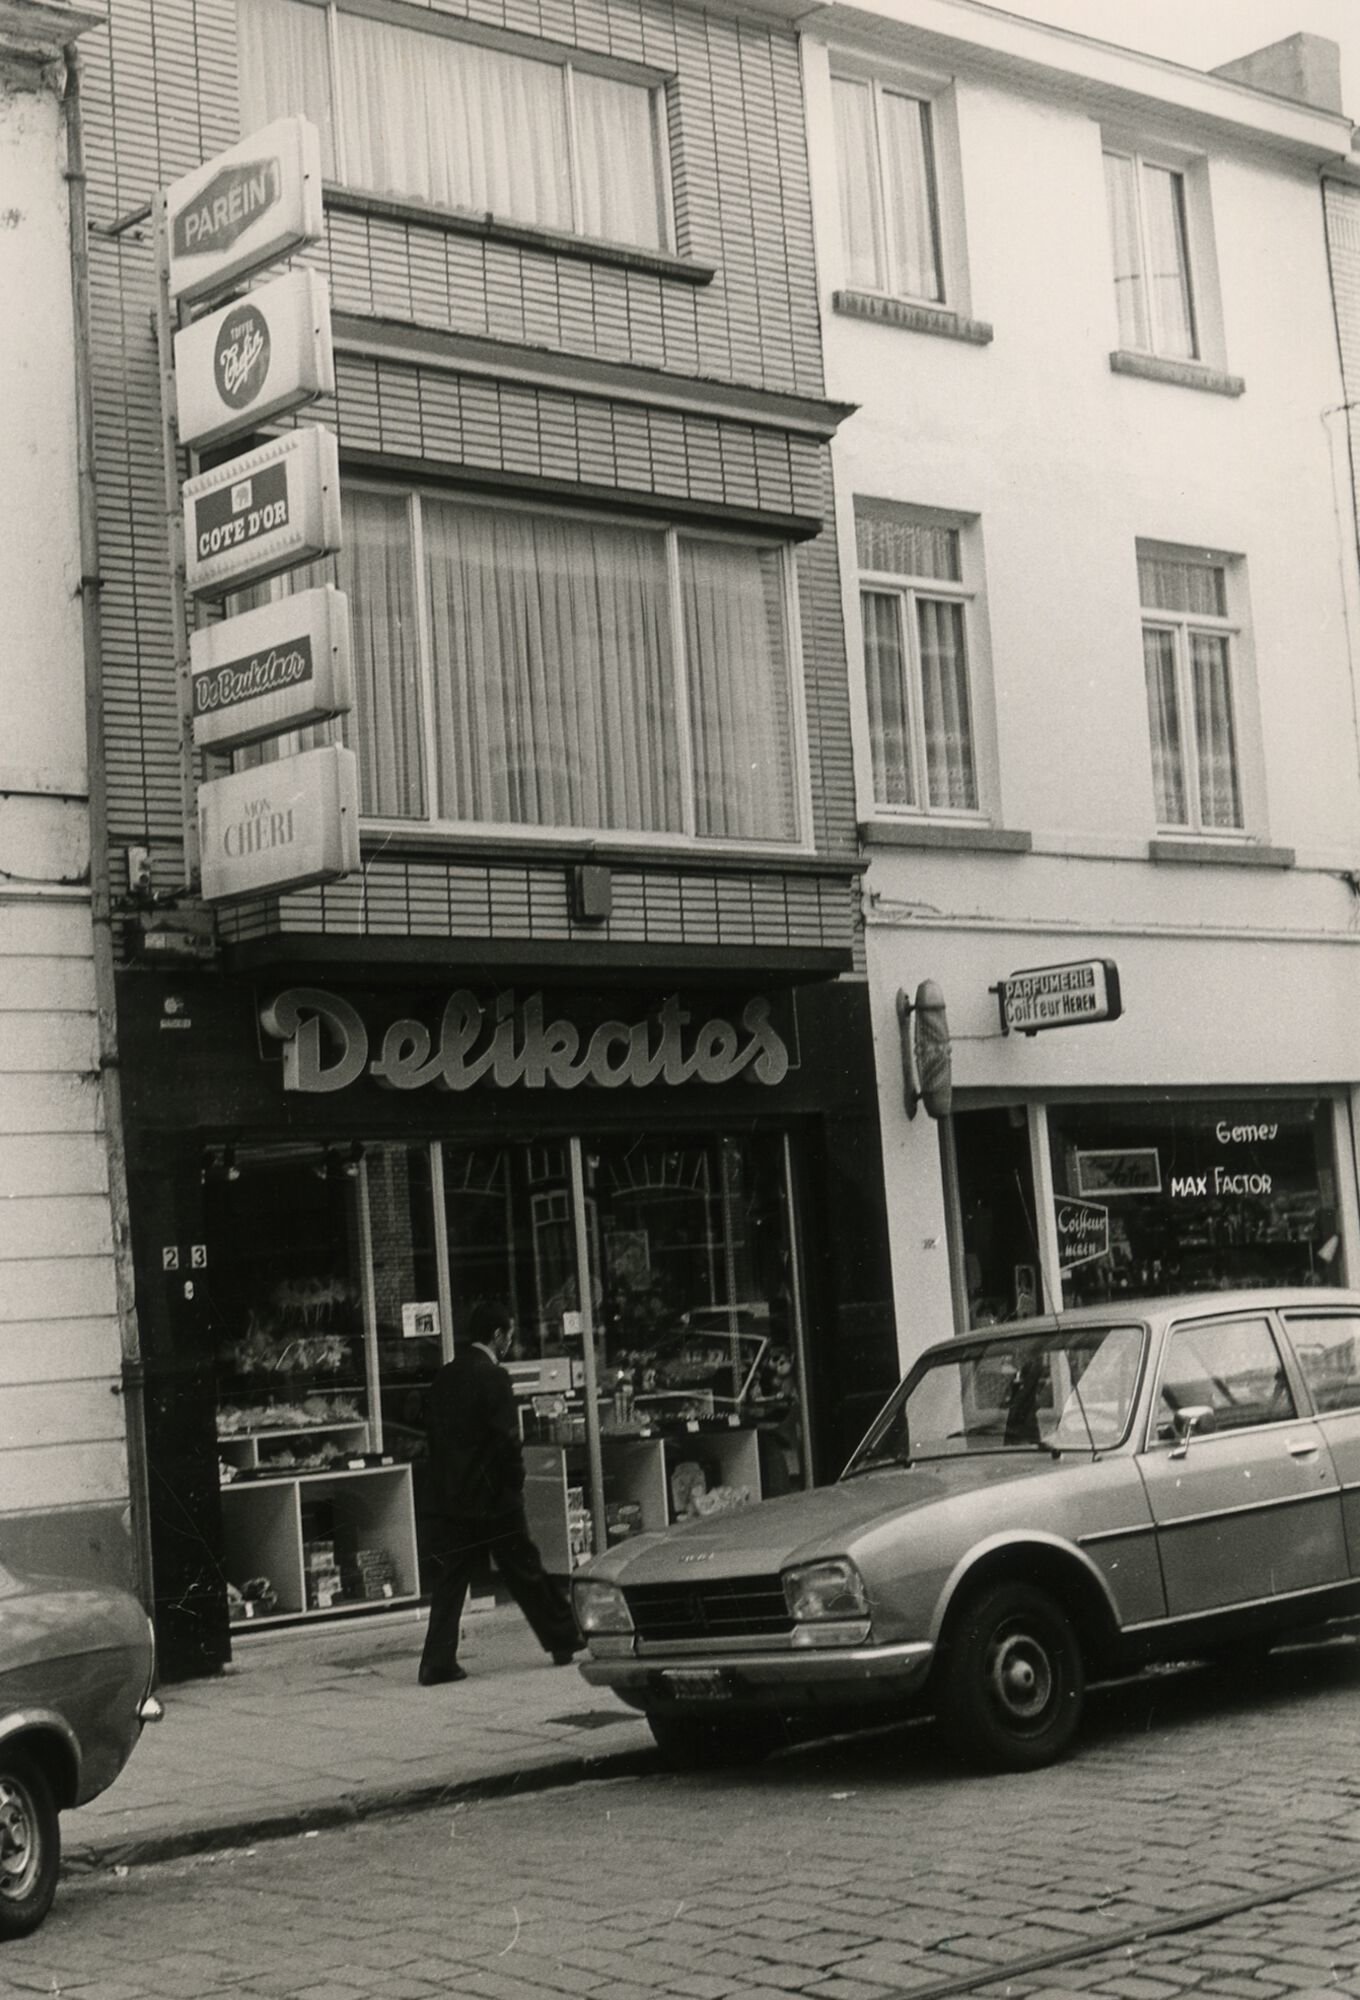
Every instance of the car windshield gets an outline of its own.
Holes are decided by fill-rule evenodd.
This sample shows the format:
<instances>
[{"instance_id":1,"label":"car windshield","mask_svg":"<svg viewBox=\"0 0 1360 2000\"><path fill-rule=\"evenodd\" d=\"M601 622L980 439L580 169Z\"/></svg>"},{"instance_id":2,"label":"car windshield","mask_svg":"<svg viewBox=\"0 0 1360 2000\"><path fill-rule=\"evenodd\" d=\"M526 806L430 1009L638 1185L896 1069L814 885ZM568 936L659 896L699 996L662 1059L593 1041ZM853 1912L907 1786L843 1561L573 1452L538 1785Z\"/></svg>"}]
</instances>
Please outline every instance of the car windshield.
<instances>
[{"instance_id":1,"label":"car windshield","mask_svg":"<svg viewBox=\"0 0 1360 2000\"><path fill-rule=\"evenodd\" d=\"M1144 1344L1142 1327L1083 1325L1034 1334L999 1334L983 1342L961 1343L958 1353L942 1352L906 1380L882 1412L846 1468L846 1477L886 1464L899 1465L965 1455L1014 1451L1093 1451L1117 1445L1127 1432L1139 1380Z\"/></svg>"}]
</instances>

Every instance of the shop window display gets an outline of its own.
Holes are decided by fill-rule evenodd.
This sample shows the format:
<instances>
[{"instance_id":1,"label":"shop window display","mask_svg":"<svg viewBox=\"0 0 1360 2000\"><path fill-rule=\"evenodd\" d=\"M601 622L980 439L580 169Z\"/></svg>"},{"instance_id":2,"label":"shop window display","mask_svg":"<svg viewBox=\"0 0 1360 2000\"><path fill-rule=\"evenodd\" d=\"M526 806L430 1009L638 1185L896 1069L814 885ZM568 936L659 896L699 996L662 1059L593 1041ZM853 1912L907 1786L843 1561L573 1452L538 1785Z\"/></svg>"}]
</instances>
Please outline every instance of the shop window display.
<instances>
[{"instance_id":1,"label":"shop window display","mask_svg":"<svg viewBox=\"0 0 1360 2000\"><path fill-rule=\"evenodd\" d=\"M584 1225L589 1258L608 1538L611 1542L685 1514L736 1506L804 1484L802 1401L780 1139L591 1137L584 1142ZM586 1450L583 1349L574 1328L581 1305L567 1143L444 1149L445 1206L454 1325L477 1297L504 1297L514 1313L517 1346L509 1365L521 1391L526 1440L558 1450L543 1457L541 1512L531 1515L549 1567L565 1568L594 1552Z\"/></svg>"},{"instance_id":2,"label":"shop window display","mask_svg":"<svg viewBox=\"0 0 1360 2000\"><path fill-rule=\"evenodd\" d=\"M1219 1099L1157 1103L1048 1106L1056 1220L1065 1305L1099 1302L1126 1296L1278 1285L1343 1284L1330 1101L1317 1099Z\"/></svg>"}]
</instances>

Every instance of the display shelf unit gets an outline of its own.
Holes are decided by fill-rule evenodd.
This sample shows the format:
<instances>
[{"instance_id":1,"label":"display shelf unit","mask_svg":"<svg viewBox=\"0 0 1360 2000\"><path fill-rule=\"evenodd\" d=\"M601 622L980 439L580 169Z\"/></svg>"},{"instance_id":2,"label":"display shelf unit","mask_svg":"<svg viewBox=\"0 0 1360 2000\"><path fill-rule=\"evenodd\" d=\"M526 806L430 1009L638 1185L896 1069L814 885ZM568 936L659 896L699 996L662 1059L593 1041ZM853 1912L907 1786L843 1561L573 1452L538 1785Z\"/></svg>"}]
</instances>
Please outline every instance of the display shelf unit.
<instances>
[{"instance_id":1,"label":"display shelf unit","mask_svg":"<svg viewBox=\"0 0 1360 2000\"><path fill-rule=\"evenodd\" d=\"M269 1464L267 1453L263 1458L258 1447L262 1444L283 1443L304 1439L329 1437L335 1439L348 1454L362 1455L369 1450L369 1426L365 1420L358 1420L219 1432L217 1440L219 1457L240 1471L257 1471ZM287 1476L287 1468L281 1468L275 1476Z\"/></svg>"},{"instance_id":2,"label":"display shelf unit","mask_svg":"<svg viewBox=\"0 0 1360 2000\"><path fill-rule=\"evenodd\" d=\"M752 1428L696 1423L665 1433L646 1431L604 1433L600 1439L606 1504L631 1503L640 1509L640 1532L663 1529L675 1520L670 1480L676 1465L690 1458L714 1474L707 1484L749 1488L752 1503L761 1497L758 1436ZM565 1576L598 1551L573 1545L571 1491L580 1488L589 1511L589 1464L586 1444L574 1441L567 1443L529 1443L524 1448L526 1474L525 1503L530 1529L547 1571Z\"/></svg>"},{"instance_id":3,"label":"display shelf unit","mask_svg":"<svg viewBox=\"0 0 1360 2000\"><path fill-rule=\"evenodd\" d=\"M278 1597L273 1611L232 1622L233 1633L289 1621L326 1619L376 1605L418 1601L419 1585L412 1475L409 1463L386 1466L283 1473L264 1479L229 1483L221 1487L224 1561L227 1577L238 1586L257 1576L268 1576ZM321 1504L332 1508L338 1549L379 1547L391 1554L396 1574L390 1597L347 1596L322 1609L307 1606L303 1513Z\"/></svg>"}]
</instances>

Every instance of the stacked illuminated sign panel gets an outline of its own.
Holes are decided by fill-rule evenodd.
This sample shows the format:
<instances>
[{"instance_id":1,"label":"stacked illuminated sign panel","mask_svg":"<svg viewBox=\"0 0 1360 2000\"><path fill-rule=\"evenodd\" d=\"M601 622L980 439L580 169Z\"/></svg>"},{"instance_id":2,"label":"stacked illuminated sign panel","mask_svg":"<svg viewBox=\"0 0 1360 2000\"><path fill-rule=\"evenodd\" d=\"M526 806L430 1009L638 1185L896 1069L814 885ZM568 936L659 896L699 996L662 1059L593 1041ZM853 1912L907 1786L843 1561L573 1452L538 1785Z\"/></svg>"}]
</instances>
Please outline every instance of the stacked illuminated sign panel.
<instances>
[{"instance_id":1,"label":"stacked illuminated sign panel","mask_svg":"<svg viewBox=\"0 0 1360 2000\"><path fill-rule=\"evenodd\" d=\"M322 235L320 152L317 131L303 118L288 118L245 138L171 186L165 195L169 295L180 307L209 306L174 335L175 391L179 443L197 451L219 447L335 389L328 298L324 282L308 269L296 269L214 307L211 302ZM190 635L193 741L198 749L233 750L344 714L353 706L348 613L344 593L328 586L302 591L202 627ZM320 426L301 426L201 472L183 486L186 589L200 599L222 598L335 552L342 543L336 437ZM359 866L357 765L353 752L336 742L200 783L198 805L203 897L213 903L337 879Z\"/></svg>"}]
</instances>

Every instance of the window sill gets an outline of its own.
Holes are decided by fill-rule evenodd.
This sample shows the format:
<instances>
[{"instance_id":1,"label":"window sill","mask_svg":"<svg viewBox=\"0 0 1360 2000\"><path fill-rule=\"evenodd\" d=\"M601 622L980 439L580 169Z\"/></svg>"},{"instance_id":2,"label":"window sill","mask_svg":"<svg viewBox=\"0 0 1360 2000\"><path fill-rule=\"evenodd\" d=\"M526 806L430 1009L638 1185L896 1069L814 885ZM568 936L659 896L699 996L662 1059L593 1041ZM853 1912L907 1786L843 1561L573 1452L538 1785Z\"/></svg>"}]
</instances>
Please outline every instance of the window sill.
<instances>
[{"instance_id":1,"label":"window sill","mask_svg":"<svg viewBox=\"0 0 1360 2000\"><path fill-rule=\"evenodd\" d=\"M1246 385L1243 378L1218 371L1198 362L1178 361L1126 350L1117 350L1110 353L1109 364L1112 372L1234 398L1244 395Z\"/></svg>"},{"instance_id":2,"label":"window sill","mask_svg":"<svg viewBox=\"0 0 1360 2000\"><path fill-rule=\"evenodd\" d=\"M1220 865L1287 869L1295 866L1295 850L1288 847L1269 846L1252 841L1234 842L1189 838L1159 837L1149 841L1148 856L1151 861L1203 865Z\"/></svg>"},{"instance_id":3,"label":"window sill","mask_svg":"<svg viewBox=\"0 0 1360 2000\"><path fill-rule=\"evenodd\" d=\"M855 291L840 290L832 293L832 308L837 313L976 345L988 345L994 338L992 326L988 323L965 318L947 309L920 306L889 297Z\"/></svg>"},{"instance_id":4,"label":"window sill","mask_svg":"<svg viewBox=\"0 0 1360 2000\"><path fill-rule=\"evenodd\" d=\"M579 236L568 232L510 221L492 214L441 208L413 198L371 194L326 183L323 202L328 211L381 216L401 221L422 223L450 234L466 235L597 264L609 264L698 286L707 286L716 276L716 267L663 252Z\"/></svg>"},{"instance_id":5,"label":"window sill","mask_svg":"<svg viewBox=\"0 0 1360 2000\"><path fill-rule=\"evenodd\" d=\"M860 831L866 845L873 846L962 850L1017 854L1032 851L1032 835L1027 831L980 824L886 819L877 818L861 822Z\"/></svg>"}]
</instances>

